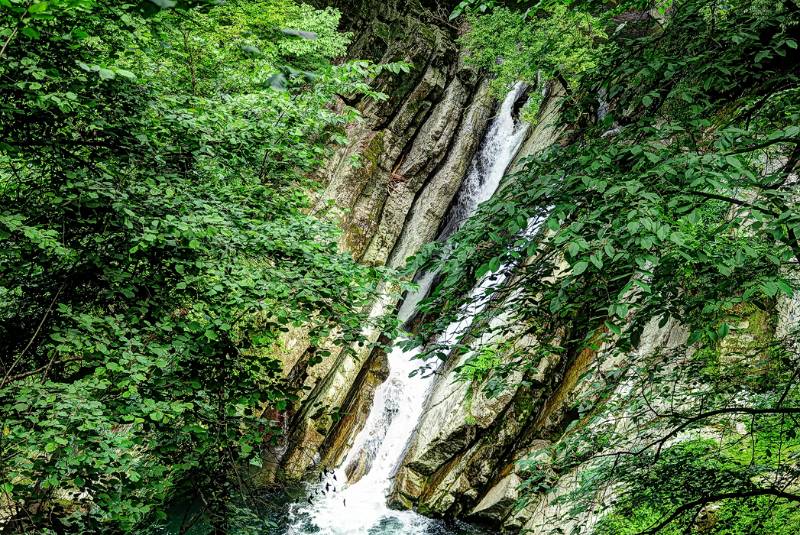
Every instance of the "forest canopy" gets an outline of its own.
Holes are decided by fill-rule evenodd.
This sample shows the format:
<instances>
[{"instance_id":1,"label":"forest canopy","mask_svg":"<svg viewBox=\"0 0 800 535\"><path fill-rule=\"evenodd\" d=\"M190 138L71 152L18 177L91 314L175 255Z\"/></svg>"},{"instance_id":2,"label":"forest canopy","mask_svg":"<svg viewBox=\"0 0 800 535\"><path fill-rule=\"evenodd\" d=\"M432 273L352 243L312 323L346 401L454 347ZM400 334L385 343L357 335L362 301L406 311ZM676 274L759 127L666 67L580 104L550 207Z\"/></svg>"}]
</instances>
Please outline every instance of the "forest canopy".
<instances>
[{"instance_id":1,"label":"forest canopy","mask_svg":"<svg viewBox=\"0 0 800 535\"><path fill-rule=\"evenodd\" d=\"M332 63L345 52L350 36L338 31L339 12L284 0L209 2L146 1L122 3L88 0L0 1L0 198L0 404L3 408L0 442L0 507L14 511L6 525L16 531L129 532L158 527L171 503L203 503L208 521L222 531L232 529L233 495L246 495L249 478L241 477L280 431L272 414L294 400L295 392L285 380L276 346L290 326L305 325L313 342L332 336L343 345L360 338L365 306L385 274L359 265L336 248L337 228L309 214L310 194L316 189L309 177L342 138L342 128L358 114L354 109L331 107L337 93L382 99L367 83L382 69L365 62ZM67 505L71 501L90 504L86 510Z\"/></svg>"}]
</instances>

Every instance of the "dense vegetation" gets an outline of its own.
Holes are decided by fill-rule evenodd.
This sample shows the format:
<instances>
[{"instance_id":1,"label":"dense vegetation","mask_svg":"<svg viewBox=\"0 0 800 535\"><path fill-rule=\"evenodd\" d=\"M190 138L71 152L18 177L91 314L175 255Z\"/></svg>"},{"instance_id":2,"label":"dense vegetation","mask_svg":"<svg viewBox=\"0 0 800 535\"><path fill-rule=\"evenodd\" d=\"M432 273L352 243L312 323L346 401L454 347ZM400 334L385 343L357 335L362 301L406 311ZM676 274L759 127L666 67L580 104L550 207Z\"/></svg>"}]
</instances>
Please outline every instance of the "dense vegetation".
<instances>
[{"instance_id":1,"label":"dense vegetation","mask_svg":"<svg viewBox=\"0 0 800 535\"><path fill-rule=\"evenodd\" d=\"M340 14L284 0L230 1L223 4L158 0L122 3L87 0L1 0L0 5L0 443L0 508L5 528L15 532L140 532L159 529L171 504L195 504L177 511L186 528L200 517L218 533L233 532L257 517L249 515L247 464L257 465L280 427L274 416L296 395L286 383L275 346L291 325L305 325L313 344L329 336L334 325L341 345L360 338L362 310L385 275L337 252L335 228L309 215L310 174L322 161L356 111L331 105L336 94L382 98L367 84L381 69L362 62L331 64L344 51L350 37L337 31Z\"/></svg>"},{"instance_id":2,"label":"dense vegetation","mask_svg":"<svg viewBox=\"0 0 800 535\"><path fill-rule=\"evenodd\" d=\"M313 215L314 175L359 114L345 103L385 97L370 84L383 71L398 74L408 65L341 61L351 38L338 30L340 13L287 0L131 0L0 0L0 522L0 529L18 533L184 532L195 524L215 533L262 533L271 525L251 476L283 430L283 412L299 395L280 363L286 332L302 327L317 363L335 343L350 352L371 319L365 314L392 273L358 264L339 251L337 227ZM467 24L459 39L472 66L493 78L497 94L519 79L531 83L530 120L545 100L559 100L559 143L527 161L447 244L432 244L412 261L408 271L437 270L440 281L426 302L414 344L433 340L464 311L478 281L508 273L502 284L485 286L492 299L454 349L468 354L477 335L492 333L503 341L471 353L459 376L497 394L521 378L525 388L545 388L529 381L544 360L563 362L559 374L591 353L583 389L553 437L552 465L524 458L520 508L581 467L579 484L561 496L566 516L602 511L596 531L603 534L665 533L792 534L800 527L800 358L795 306L800 279L800 210L796 189L800 160L800 9L796 0L540 1L463 0L451 16ZM660 328L687 334L675 345L644 353L640 343ZM425 355L448 357L452 348L432 345Z\"/></svg>"},{"instance_id":3,"label":"dense vegetation","mask_svg":"<svg viewBox=\"0 0 800 535\"><path fill-rule=\"evenodd\" d=\"M440 270L443 280L425 305L431 314L419 337L424 340L445 328L466 304L476 280L514 270L507 283L489 289L498 305L485 311L461 343L465 352L474 336L491 331L504 341L498 357L486 358L487 350L476 352L464 367L471 378L492 371L491 389L520 369L530 378L543 359L559 359L568 366L587 350L598 353L593 366L584 370L594 392L583 392L554 454L556 469L527 461L530 477L524 486L528 499L549 488L555 479L582 465L581 485L561 498L569 512L615 509L597 526L601 533L795 533L800 522L799 416L800 412L800 356L796 351L796 325L775 325L776 307L783 307L796 294L800 256L800 210L795 189L800 158L800 7L795 1L744 1L685 0L655 4L635 1L550 3L466 1L460 3L453 15L468 13L472 30L463 38L474 62L497 73L501 80L527 79L561 100L561 142L539 157L530 159L444 248L432 245L413 266ZM644 333L677 324L689 331L684 343L645 358L635 351ZM489 321L509 309L511 321ZM534 335L538 344L514 343Z\"/></svg>"}]
</instances>

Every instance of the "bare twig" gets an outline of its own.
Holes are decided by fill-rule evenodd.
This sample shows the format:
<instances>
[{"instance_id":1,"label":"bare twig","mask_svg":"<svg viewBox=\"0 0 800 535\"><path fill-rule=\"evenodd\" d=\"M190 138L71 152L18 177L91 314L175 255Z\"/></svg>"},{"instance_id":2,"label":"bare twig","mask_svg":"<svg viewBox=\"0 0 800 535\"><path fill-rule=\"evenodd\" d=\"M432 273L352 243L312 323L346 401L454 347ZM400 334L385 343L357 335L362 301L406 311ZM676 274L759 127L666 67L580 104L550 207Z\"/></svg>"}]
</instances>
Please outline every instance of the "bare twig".
<instances>
[{"instance_id":1,"label":"bare twig","mask_svg":"<svg viewBox=\"0 0 800 535\"><path fill-rule=\"evenodd\" d=\"M38 325L34 333L23 350L8 370L5 375L2 382L0 382L0 387L5 386L13 370L17 366L28 350L30 348L40 332L45 322L64 287L66 283L62 283L49 305Z\"/></svg>"}]
</instances>

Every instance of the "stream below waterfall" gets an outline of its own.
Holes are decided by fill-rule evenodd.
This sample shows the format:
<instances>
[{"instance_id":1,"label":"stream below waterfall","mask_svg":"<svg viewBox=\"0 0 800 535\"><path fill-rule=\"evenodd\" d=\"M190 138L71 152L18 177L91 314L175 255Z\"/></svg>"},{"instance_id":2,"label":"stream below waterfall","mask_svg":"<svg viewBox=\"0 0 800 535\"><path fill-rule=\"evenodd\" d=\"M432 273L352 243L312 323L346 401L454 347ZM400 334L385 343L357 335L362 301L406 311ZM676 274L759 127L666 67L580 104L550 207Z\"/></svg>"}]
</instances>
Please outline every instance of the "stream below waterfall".
<instances>
[{"instance_id":1,"label":"stream below waterfall","mask_svg":"<svg viewBox=\"0 0 800 535\"><path fill-rule=\"evenodd\" d=\"M389 376L376 390L372 407L363 428L356 437L343 463L334 470L326 470L318 479L305 484L305 498L290 505L283 525L278 533L292 535L472 535L484 532L473 525L431 519L412 511L393 510L386 504L395 473L424 410L425 401L432 387L438 362L424 362L416 358L421 349L403 350L399 339L388 356ZM505 98L491 124L462 184L438 239L446 238L485 201L492 196L526 136L528 126L515 117L515 110L525 91L523 84L517 84ZM437 342L446 346L456 340L487 303L482 297L491 287L502 283L503 278L487 277L480 281L472 291L475 300L461 312L461 317L447 328ZM404 299L397 315L403 322L412 316L419 302L426 297L435 278L435 273L426 273L417 279L418 289ZM348 475L358 463L365 463L360 479L348 481Z\"/></svg>"}]
</instances>

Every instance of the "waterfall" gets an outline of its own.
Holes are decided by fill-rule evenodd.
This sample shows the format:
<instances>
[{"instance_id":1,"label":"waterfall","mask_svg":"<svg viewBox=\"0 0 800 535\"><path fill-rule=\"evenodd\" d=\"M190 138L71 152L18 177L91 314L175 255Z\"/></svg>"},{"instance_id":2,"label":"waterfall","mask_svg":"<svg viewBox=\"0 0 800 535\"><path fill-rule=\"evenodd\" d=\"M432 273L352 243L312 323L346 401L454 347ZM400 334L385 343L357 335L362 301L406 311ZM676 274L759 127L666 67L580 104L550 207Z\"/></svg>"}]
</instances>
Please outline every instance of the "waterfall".
<instances>
[{"instance_id":1,"label":"waterfall","mask_svg":"<svg viewBox=\"0 0 800 535\"><path fill-rule=\"evenodd\" d=\"M376 389L372 407L364 426L340 467L325 474L320 481L308 487L308 501L295 504L290 510L289 535L321 534L326 535L405 535L448 532L438 522L411 511L390 510L385 501L391 487L393 475L419 420L439 362L424 363L416 358L421 349L403 350L402 338L397 340L388 356L390 372L387 380ZM515 105L524 92L524 84L517 84L505 98L490 126L479 150L473 160L438 239L446 238L485 201L491 197L526 136L528 126L514 119ZM472 301L461 312L460 318L449 326L436 342L448 347L468 328L474 317L482 311L488 300L482 297L492 288L502 283L505 277L486 276L472 290ZM426 296L435 278L435 273L425 273L418 279L418 289L405 299L398 314L402 322L411 316L420 300ZM348 484L348 475L361 463L366 463L362 477Z\"/></svg>"},{"instance_id":2,"label":"waterfall","mask_svg":"<svg viewBox=\"0 0 800 535\"><path fill-rule=\"evenodd\" d=\"M443 229L437 239L441 240L450 236L462 224L464 220L474 213L479 204L487 200L494 194L508 167L514 158L526 136L528 128L527 123L515 121L514 112L517 102L527 88L526 84L517 83L504 100L497 115L491 124L482 145L471 163L469 170L459 191L452 209L449 213Z\"/></svg>"},{"instance_id":3,"label":"waterfall","mask_svg":"<svg viewBox=\"0 0 800 535\"><path fill-rule=\"evenodd\" d=\"M489 199L498 187L508 167L515 157L527 134L529 124L515 120L514 113L515 106L526 89L526 84L517 83L505 98L496 116L492 122L480 147L472 161L451 209L437 238L438 242L447 239L477 208L479 204ZM401 322L408 320L414 313L420 301L427 296L436 277L436 272L426 272L417 277L418 290L406 296L397 314Z\"/></svg>"}]
</instances>

